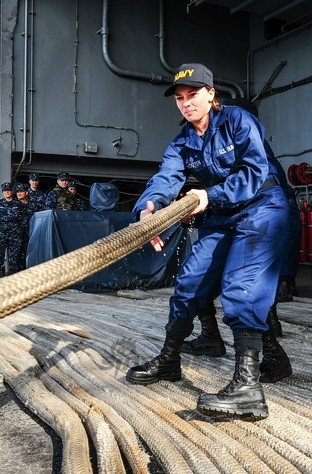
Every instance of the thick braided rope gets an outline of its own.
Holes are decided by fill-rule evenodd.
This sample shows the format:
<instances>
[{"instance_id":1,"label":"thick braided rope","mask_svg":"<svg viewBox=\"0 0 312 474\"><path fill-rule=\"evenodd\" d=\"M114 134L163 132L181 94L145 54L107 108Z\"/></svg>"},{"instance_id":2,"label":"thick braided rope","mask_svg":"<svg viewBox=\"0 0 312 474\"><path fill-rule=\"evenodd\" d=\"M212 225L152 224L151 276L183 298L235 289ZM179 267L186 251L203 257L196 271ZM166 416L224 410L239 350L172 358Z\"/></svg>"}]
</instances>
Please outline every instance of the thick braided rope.
<instances>
[{"instance_id":1,"label":"thick braided rope","mask_svg":"<svg viewBox=\"0 0 312 474\"><path fill-rule=\"evenodd\" d=\"M46 262L40 264L15 274L0 279L0 318L12 313L61 290L66 288L103 269L134 251L192 212L198 203L198 195L190 194L177 201L173 202L170 206L156 212L148 218L133 224L91 244Z\"/></svg>"}]
</instances>

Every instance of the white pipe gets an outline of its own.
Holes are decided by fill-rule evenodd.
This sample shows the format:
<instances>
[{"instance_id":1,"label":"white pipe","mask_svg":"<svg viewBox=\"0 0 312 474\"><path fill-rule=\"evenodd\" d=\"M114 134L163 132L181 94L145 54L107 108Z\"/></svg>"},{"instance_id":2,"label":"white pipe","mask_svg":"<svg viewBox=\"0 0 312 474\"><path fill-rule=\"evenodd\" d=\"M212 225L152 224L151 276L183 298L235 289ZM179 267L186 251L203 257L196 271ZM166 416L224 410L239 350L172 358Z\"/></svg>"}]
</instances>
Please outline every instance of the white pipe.
<instances>
[{"instance_id":1,"label":"white pipe","mask_svg":"<svg viewBox=\"0 0 312 474\"><path fill-rule=\"evenodd\" d=\"M23 154L21 162L23 162L25 159L27 147L27 73L28 51L28 0L25 0L24 17L24 72L23 95Z\"/></svg>"},{"instance_id":2,"label":"white pipe","mask_svg":"<svg viewBox=\"0 0 312 474\"><path fill-rule=\"evenodd\" d=\"M31 0L31 12L30 10L31 17L30 40L30 78L29 83L30 81L29 90L30 95L29 116L29 161L25 164L29 165L32 161L33 143L33 95L34 91L33 78L34 72L33 74L34 54L34 14L35 16L34 9L34 0Z\"/></svg>"},{"instance_id":3,"label":"white pipe","mask_svg":"<svg viewBox=\"0 0 312 474\"><path fill-rule=\"evenodd\" d=\"M27 149L27 74L28 66L27 68L28 56L28 0L25 0L24 11L24 68L23 91L23 126L22 130L23 136L22 157L15 173L14 178L17 176L22 166L25 161Z\"/></svg>"}]
</instances>

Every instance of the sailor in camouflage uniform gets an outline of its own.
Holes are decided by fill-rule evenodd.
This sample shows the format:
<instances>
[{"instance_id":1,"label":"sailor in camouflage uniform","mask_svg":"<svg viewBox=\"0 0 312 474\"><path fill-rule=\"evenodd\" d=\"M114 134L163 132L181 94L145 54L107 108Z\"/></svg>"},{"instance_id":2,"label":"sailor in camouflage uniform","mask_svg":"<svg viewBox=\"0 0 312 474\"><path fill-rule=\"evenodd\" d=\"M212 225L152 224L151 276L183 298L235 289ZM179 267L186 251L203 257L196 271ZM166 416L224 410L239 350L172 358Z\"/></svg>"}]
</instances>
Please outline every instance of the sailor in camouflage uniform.
<instances>
[{"instance_id":1,"label":"sailor in camouflage uniform","mask_svg":"<svg viewBox=\"0 0 312 474\"><path fill-rule=\"evenodd\" d=\"M36 207L37 211L44 210L45 208L45 193L38 188L39 182L39 174L37 173L31 173L29 176L28 201L36 203Z\"/></svg>"},{"instance_id":2,"label":"sailor in camouflage uniform","mask_svg":"<svg viewBox=\"0 0 312 474\"><path fill-rule=\"evenodd\" d=\"M84 200L77 196L77 186L75 182L74 181L70 181L68 184L68 190L73 194L74 198L74 210L86 211L88 209Z\"/></svg>"},{"instance_id":3,"label":"sailor in camouflage uniform","mask_svg":"<svg viewBox=\"0 0 312 474\"><path fill-rule=\"evenodd\" d=\"M47 194L45 204L45 208L48 209L69 210L73 210L74 206L74 195L67 189L68 183L70 178L68 172L60 172L57 176L57 183L55 187Z\"/></svg>"},{"instance_id":4,"label":"sailor in camouflage uniform","mask_svg":"<svg viewBox=\"0 0 312 474\"><path fill-rule=\"evenodd\" d=\"M29 196L28 188L28 184L18 184L16 187L17 198L22 205L22 211L20 223L20 234L22 243L21 248L19 259L19 264L21 270L26 268L26 260L27 250L29 239L29 226L30 220L34 213L41 210L40 205L37 201L30 201Z\"/></svg>"},{"instance_id":5,"label":"sailor in camouflage uniform","mask_svg":"<svg viewBox=\"0 0 312 474\"><path fill-rule=\"evenodd\" d=\"M19 271L19 258L21 246L20 224L22 211L21 210L21 204L13 195L13 188L11 182L6 182L1 185L1 188L4 198L0 200L0 275L1 277L5 275L5 270L4 266L5 254L6 248L7 250L9 271L9 275Z\"/></svg>"}]
</instances>

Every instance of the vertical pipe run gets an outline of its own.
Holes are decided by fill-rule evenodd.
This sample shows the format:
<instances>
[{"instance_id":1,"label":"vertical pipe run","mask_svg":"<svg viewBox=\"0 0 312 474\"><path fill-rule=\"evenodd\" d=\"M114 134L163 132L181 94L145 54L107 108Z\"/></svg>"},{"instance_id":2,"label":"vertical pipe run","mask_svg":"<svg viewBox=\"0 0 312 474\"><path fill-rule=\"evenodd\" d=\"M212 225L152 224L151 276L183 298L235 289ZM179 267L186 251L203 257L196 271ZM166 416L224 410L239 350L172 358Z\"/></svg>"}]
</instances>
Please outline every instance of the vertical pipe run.
<instances>
[{"instance_id":1,"label":"vertical pipe run","mask_svg":"<svg viewBox=\"0 0 312 474\"><path fill-rule=\"evenodd\" d=\"M28 64L27 66L28 60L28 0L25 0L24 13L24 72L23 95L23 153L21 163L25 161L27 146L27 74Z\"/></svg>"}]
</instances>

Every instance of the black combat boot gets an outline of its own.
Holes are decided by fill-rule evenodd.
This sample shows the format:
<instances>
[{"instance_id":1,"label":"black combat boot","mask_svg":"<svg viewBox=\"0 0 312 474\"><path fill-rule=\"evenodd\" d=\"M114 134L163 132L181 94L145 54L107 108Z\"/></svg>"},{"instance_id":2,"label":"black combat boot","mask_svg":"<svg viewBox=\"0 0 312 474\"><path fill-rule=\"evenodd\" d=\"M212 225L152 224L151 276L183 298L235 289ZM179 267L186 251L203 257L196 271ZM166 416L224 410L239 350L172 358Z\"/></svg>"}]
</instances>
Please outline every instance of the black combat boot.
<instances>
[{"instance_id":1,"label":"black combat boot","mask_svg":"<svg viewBox=\"0 0 312 474\"><path fill-rule=\"evenodd\" d=\"M133 367L129 369L126 375L127 382L128 381L135 384L148 384L163 380L176 381L181 380L180 350L184 339L173 336L167 333L165 342L160 354L151 360L142 365Z\"/></svg>"},{"instance_id":2,"label":"black combat boot","mask_svg":"<svg viewBox=\"0 0 312 474\"><path fill-rule=\"evenodd\" d=\"M268 409L261 384L259 382L259 363L258 358L259 352L253 349L249 349L245 347L236 348L236 361L235 370L232 381L223 389L216 394L205 394L200 395L197 406L198 411L207 414L213 415L217 413L224 413L242 415L252 415L256 417L263 418L268 417Z\"/></svg>"},{"instance_id":3,"label":"black combat boot","mask_svg":"<svg viewBox=\"0 0 312 474\"><path fill-rule=\"evenodd\" d=\"M196 338L190 341L185 341L182 346L181 352L191 354L196 356L203 355L214 357L218 357L223 355L226 353L224 343L220 334L216 318L216 310L213 304L208 307L206 313L198 316L202 327L201 334Z\"/></svg>"},{"instance_id":4,"label":"black combat boot","mask_svg":"<svg viewBox=\"0 0 312 474\"><path fill-rule=\"evenodd\" d=\"M293 300L293 296L298 296L298 292L296 286L295 278L291 276L285 276L281 278L278 290L277 299L278 302L292 302Z\"/></svg>"},{"instance_id":5,"label":"black combat boot","mask_svg":"<svg viewBox=\"0 0 312 474\"><path fill-rule=\"evenodd\" d=\"M277 315L276 303L270 307L266 321L270 329L276 338L277 337L282 337L283 333L282 332L282 327Z\"/></svg>"},{"instance_id":6,"label":"black combat boot","mask_svg":"<svg viewBox=\"0 0 312 474\"><path fill-rule=\"evenodd\" d=\"M282 347L278 342L271 329L265 333L264 332L262 337L263 345L263 359L259 366L260 372L260 382L265 383L274 383L292 375L292 369L290 361L286 353Z\"/></svg>"}]
</instances>

